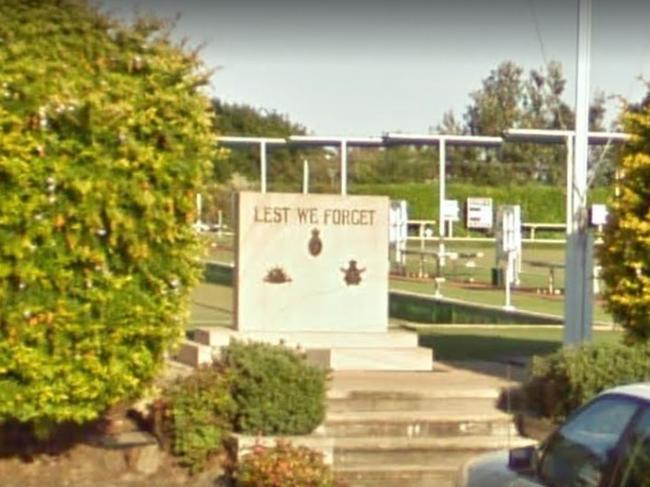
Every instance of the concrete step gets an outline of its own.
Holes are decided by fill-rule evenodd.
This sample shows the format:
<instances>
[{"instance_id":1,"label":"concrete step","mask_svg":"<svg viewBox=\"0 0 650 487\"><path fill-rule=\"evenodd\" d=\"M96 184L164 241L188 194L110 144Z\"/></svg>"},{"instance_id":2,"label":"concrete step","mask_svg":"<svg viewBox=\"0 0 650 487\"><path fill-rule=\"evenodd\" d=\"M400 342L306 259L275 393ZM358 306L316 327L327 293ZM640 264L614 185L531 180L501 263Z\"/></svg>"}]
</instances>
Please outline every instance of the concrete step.
<instances>
[{"instance_id":1,"label":"concrete step","mask_svg":"<svg viewBox=\"0 0 650 487\"><path fill-rule=\"evenodd\" d=\"M193 340L199 343L216 347L220 347L228 345L232 339L245 340L276 344L282 343L290 347L313 348L317 349L332 348L405 348L418 347L418 337L417 333L401 330L392 330L380 333L372 332L294 332L284 331L280 332L262 331L237 331L229 328L203 327L192 330Z\"/></svg>"},{"instance_id":2,"label":"concrete step","mask_svg":"<svg viewBox=\"0 0 650 487\"><path fill-rule=\"evenodd\" d=\"M456 467L435 467L424 465L401 464L402 465L368 466L364 465L339 468L335 470L335 477L351 487L374 487L378 486L387 487L452 487L458 470Z\"/></svg>"},{"instance_id":3,"label":"concrete step","mask_svg":"<svg viewBox=\"0 0 650 487\"><path fill-rule=\"evenodd\" d=\"M187 340L182 342L177 350L171 354L171 360L178 362L191 367L197 367L201 365L212 363L214 350L212 347L200 344L189 340Z\"/></svg>"},{"instance_id":4,"label":"concrete step","mask_svg":"<svg viewBox=\"0 0 650 487\"><path fill-rule=\"evenodd\" d=\"M379 437L406 437L410 438L468 436L499 436L504 437L510 434L514 436L517 432L510 415L494 410L482 413L473 411L465 405L458 413L452 410L422 411L393 411L355 412L337 413L329 412L323 427L323 432L326 436L343 438L372 436Z\"/></svg>"},{"instance_id":5,"label":"concrete step","mask_svg":"<svg viewBox=\"0 0 650 487\"><path fill-rule=\"evenodd\" d=\"M494 409L497 401L496 397L457 398L415 397L407 399L402 399L386 397L363 398L360 397L356 398L332 398L328 399L328 411L334 413L343 412L400 411L429 411L441 409L449 409L454 410L455 406L462 407L470 401L477 409L482 411L490 408Z\"/></svg>"},{"instance_id":6,"label":"concrete step","mask_svg":"<svg viewBox=\"0 0 650 487\"><path fill-rule=\"evenodd\" d=\"M371 371L431 371L433 367L433 354L431 349L422 347L414 347L410 348L343 348L321 349L306 349L307 360L317 366L337 371L352 371L356 370Z\"/></svg>"},{"instance_id":7,"label":"concrete step","mask_svg":"<svg viewBox=\"0 0 650 487\"><path fill-rule=\"evenodd\" d=\"M465 461L474 456L484 452L531 445L532 441L514 435L510 438L498 436L473 436L432 438L380 437L335 438L334 449L334 468L364 465L369 466L379 466L409 464L426 464L441 468L457 468Z\"/></svg>"}]
</instances>

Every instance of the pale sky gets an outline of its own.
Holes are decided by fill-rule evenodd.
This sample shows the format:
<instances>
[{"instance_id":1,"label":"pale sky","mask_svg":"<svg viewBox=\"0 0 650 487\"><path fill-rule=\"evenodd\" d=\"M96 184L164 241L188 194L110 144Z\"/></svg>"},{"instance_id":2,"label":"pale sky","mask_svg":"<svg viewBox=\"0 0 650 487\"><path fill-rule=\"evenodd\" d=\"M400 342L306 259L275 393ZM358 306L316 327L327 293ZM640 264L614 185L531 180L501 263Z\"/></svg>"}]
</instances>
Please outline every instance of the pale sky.
<instances>
[{"instance_id":1,"label":"pale sky","mask_svg":"<svg viewBox=\"0 0 650 487\"><path fill-rule=\"evenodd\" d=\"M167 17L181 13L174 35L188 38L190 45L204 44L202 55L207 67L218 68L212 79L212 94L228 102L246 103L259 108L275 109L319 135L379 135L387 131L427 133L441 121L443 113L452 108L459 119L470 101L468 93L481 87L481 80L502 61L511 60L527 69L542 67L547 60L561 61L568 84L566 100L573 107L574 100L577 0L406 0L390 2L383 0L302 0L184 0L102 0L104 8L126 16L137 8ZM650 0L593 0L591 86L607 95L620 95L636 102L645 94L645 85L636 78L650 78ZM618 105L611 100L608 115L612 117Z\"/></svg>"}]
</instances>

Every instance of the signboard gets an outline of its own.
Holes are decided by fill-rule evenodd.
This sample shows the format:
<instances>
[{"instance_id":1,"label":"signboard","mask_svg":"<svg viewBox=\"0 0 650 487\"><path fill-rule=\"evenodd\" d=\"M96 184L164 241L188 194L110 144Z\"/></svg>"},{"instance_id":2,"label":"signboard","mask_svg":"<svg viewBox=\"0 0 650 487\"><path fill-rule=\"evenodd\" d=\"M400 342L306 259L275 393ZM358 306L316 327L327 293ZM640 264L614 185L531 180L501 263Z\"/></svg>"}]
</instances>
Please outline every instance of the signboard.
<instances>
[{"instance_id":1,"label":"signboard","mask_svg":"<svg viewBox=\"0 0 650 487\"><path fill-rule=\"evenodd\" d=\"M469 229L476 229L489 230L493 228L493 207L492 198L477 198L472 197L467 198L466 207L466 227Z\"/></svg>"},{"instance_id":2,"label":"signboard","mask_svg":"<svg viewBox=\"0 0 650 487\"><path fill-rule=\"evenodd\" d=\"M454 200L446 199L443 206L443 217L445 221L456 222L460 221L460 209L458 200Z\"/></svg>"},{"instance_id":3,"label":"signboard","mask_svg":"<svg viewBox=\"0 0 650 487\"><path fill-rule=\"evenodd\" d=\"M235 326L239 331L385 332L388 326L389 222L389 201L387 197L313 194L240 192L238 196L236 263L234 296Z\"/></svg>"},{"instance_id":4,"label":"signboard","mask_svg":"<svg viewBox=\"0 0 650 487\"><path fill-rule=\"evenodd\" d=\"M389 224L389 243L392 244L402 243L407 241L408 231L408 208L406 200L390 201Z\"/></svg>"},{"instance_id":5,"label":"signboard","mask_svg":"<svg viewBox=\"0 0 650 487\"><path fill-rule=\"evenodd\" d=\"M606 205L602 204L592 204L590 211L590 221L591 225L598 226L604 226L607 222L608 211Z\"/></svg>"}]
</instances>

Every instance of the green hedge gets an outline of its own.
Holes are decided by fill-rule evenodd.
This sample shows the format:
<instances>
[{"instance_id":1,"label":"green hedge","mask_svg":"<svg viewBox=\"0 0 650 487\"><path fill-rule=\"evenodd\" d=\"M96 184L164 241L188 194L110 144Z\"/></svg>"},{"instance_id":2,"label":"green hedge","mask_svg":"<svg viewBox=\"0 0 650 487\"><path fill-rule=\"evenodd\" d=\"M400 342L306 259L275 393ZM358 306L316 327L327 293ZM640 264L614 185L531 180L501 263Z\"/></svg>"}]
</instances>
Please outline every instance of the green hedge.
<instances>
[{"instance_id":1,"label":"green hedge","mask_svg":"<svg viewBox=\"0 0 650 487\"><path fill-rule=\"evenodd\" d=\"M565 348L551 355L534 359L531 379L524 385L527 407L539 415L558 421L565 418L574 410L604 390L615 386L650 380L650 348L643 346L628 346L621 344L590 344L577 347Z\"/></svg>"},{"instance_id":2,"label":"green hedge","mask_svg":"<svg viewBox=\"0 0 650 487\"><path fill-rule=\"evenodd\" d=\"M498 205L507 204L519 204L522 208L522 217L525 222L565 223L565 189L561 187L555 187L538 184L531 184L523 186L481 186L464 183L451 182L447 184L446 193L448 199L457 199L463 208L467 197L492 197L495 209ZM354 185L350 187L350 192L354 194L375 195L384 195L394 199L406 199L409 204L409 218L414 219L438 219L438 182L426 183L375 184ZM605 203L610 190L606 188L596 188L590 192L591 200L596 203Z\"/></svg>"},{"instance_id":3,"label":"green hedge","mask_svg":"<svg viewBox=\"0 0 650 487\"><path fill-rule=\"evenodd\" d=\"M236 412L234 420L235 430L242 433L271 435L282 434L306 434L311 432L324 420L326 400L326 372L316 367L309 365L301 355L283 346L252 342L234 341L222 351L222 364L232 375L231 389L233 398L236 404Z\"/></svg>"}]
</instances>

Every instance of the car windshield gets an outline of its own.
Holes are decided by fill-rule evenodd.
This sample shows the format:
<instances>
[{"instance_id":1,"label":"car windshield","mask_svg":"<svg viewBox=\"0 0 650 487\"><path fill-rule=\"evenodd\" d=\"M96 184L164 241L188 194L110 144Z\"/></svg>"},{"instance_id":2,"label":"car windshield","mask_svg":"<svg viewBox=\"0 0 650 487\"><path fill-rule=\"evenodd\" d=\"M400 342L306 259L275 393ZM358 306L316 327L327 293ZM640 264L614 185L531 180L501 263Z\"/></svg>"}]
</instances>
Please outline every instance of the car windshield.
<instances>
[{"instance_id":1,"label":"car windshield","mask_svg":"<svg viewBox=\"0 0 650 487\"><path fill-rule=\"evenodd\" d=\"M556 487L587 486L598 486L605 470L612 460L611 456L624 430L637 409L638 405L633 400L620 396L606 396L593 402L567 421L559 430L546 447L542 461L540 473L542 478L548 485Z\"/></svg>"},{"instance_id":2,"label":"car windshield","mask_svg":"<svg viewBox=\"0 0 650 487\"><path fill-rule=\"evenodd\" d=\"M617 485L624 487L650 487L650 406L646 405L646 409L642 414L632 429L622 450L622 462L623 468L621 474L621 480Z\"/></svg>"}]
</instances>

